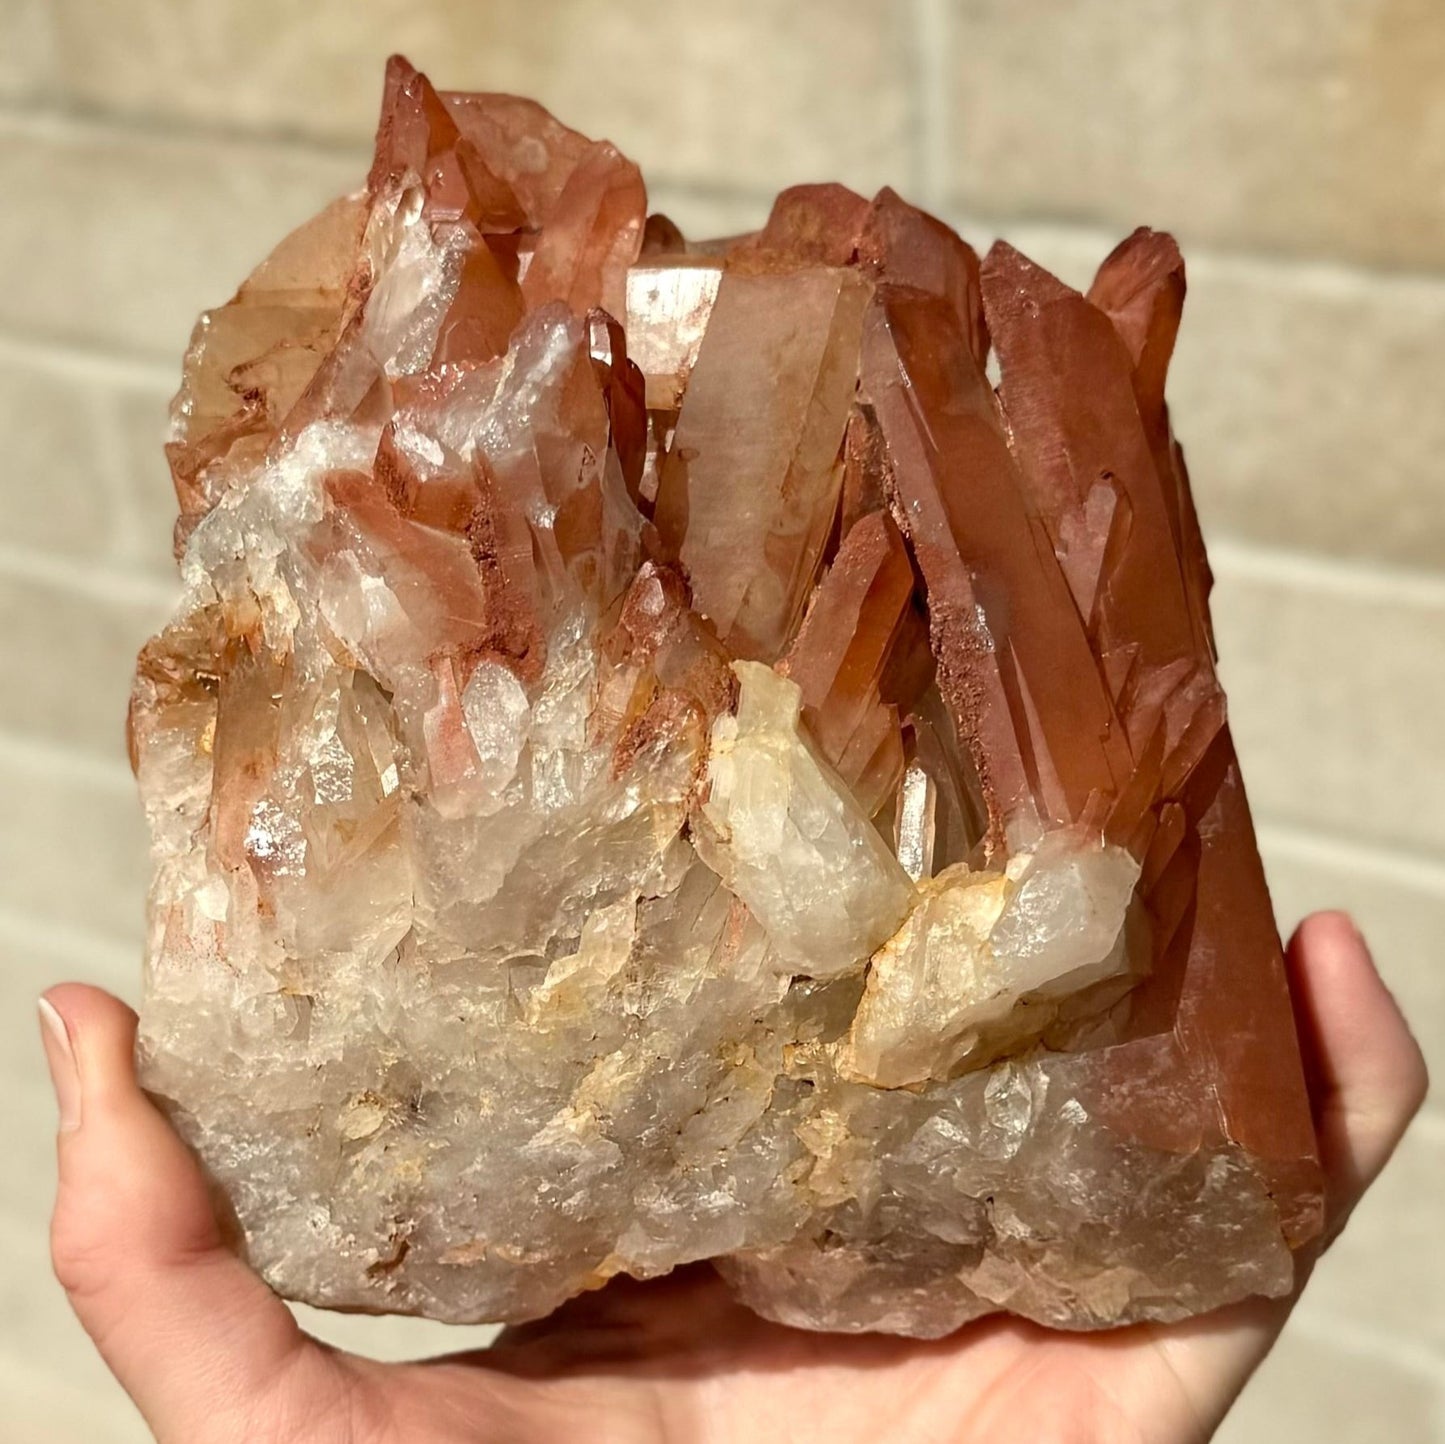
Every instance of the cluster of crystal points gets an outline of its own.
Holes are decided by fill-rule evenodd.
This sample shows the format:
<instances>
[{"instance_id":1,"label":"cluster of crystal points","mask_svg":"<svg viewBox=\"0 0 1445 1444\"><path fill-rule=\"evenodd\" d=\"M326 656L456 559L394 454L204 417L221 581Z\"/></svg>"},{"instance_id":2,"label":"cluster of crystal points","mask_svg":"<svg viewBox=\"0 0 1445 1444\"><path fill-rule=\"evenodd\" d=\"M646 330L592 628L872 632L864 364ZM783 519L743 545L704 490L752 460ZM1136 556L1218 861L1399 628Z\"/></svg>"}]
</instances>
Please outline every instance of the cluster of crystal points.
<instances>
[{"instance_id":1,"label":"cluster of crystal points","mask_svg":"<svg viewBox=\"0 0 1445 1444\"><path fill-rule=\"evenodd\" d=\"M1319 1174L1280 953L1213 665L1204 554L1163 392L1185 284L1173 241L1141 230L1108 257L1086 298L1001 243L982 261L950 230L886 190L870 202L832 184L785 191L759 234L696 245L652 215L635 165L516 97L441 93L394 59L369 183L291 236L194 335L168 448L181 507L182 606L140 658L130 729L156 857L141 1052L145 1080L205 1161L237 1215L249 1257L282 1293L323 1305L465 1320L527 1320L621 1272L646 1277L709 1258L752 1309L794 1325L932 1336L999 1309L1072 1329L1181 1316L1292 1285L1292 1248L1318 1230Z\"/></svg>"}]
</instances>

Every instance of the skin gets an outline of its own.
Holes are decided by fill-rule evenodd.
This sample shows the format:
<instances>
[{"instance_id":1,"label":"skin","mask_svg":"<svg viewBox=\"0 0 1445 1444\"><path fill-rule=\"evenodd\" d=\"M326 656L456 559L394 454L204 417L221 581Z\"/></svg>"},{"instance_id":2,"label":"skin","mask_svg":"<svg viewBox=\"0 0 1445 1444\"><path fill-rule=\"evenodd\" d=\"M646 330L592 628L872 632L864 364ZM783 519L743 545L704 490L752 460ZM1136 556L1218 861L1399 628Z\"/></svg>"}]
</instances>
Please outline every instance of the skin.
<instances>
[{"instance_id":1,"label":"skin","mask_svg":"<svg viewBox=\"0 0 1445 1444\"><path fill-rule=\"evenodd\" d=\"M1026 1439L1038 1444L1178 1444L1208 1439L1278 1335L1297 1299L1253 1301L1181 1325L1068 1336L1003 1318L984 1321L939 1342L804 1333L764 1322L732 1303L711 1270L701 1265L648 1285L623 1281L571 1303L543 1322L508 1331L485 1353L389 1366L329 1348L301 1331L284 1305L224 1244L197 1162L137 1086L133 1064L135 1013L105 992L72 983L50 989L42 1006L43 1035L60 1105L59 1188L52 1230L53 1266L83 1326L162 1444L372 1444L471 1441L506 1444L758 1441L925 1444ZM1306 920L1289 945L1288 960L1327 1179L1327 1239L1334 1237L1391 1154L1427 1091L1420 1050L1348 917L1328 912ZM1301 1259L1301 1288L1314 1260Z\"/></svg>"}]
</instances>

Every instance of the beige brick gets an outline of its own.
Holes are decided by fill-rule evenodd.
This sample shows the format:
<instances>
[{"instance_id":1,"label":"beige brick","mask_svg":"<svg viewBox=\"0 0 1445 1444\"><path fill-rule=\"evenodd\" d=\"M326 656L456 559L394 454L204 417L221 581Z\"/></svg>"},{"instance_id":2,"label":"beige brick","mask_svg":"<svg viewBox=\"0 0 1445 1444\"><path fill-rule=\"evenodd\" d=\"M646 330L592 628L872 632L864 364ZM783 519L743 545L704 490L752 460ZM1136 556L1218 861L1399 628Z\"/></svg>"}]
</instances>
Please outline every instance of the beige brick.
<instances>
[{"instance_id":1,"label":"beige brick","mask_svg":"<svg viewBox=\"0 0 1445 1444\"><path fill-rule=\"evenodd\" d=\"M1445 284L1400 277L1365 280L1302 269L1232 263L1203 256L1191 267L1191 304L1173 372L1171 396L1198 488L1202 522L1211 530L1284 546L1445 570L1445 411L1438 389L1445 368Z\"/></svg>"},{"instance_id":2,"label":"beige brick","mask_svg":"<svg viewBox=\"0 0 1445 1444\"><path fill-rule=\"evenodd\" d=\"M1351 913L1366 936L1380 970L1402 1006L1423 1049L1437 1084L1425 1106L1445 1120L1445 970L1441 965L1441 945L1445 935L1445 870L1393 854L1373 854L1349 844L1323 844L1309 837L1265 827L1260 836L1275 912L1286 937L1303 917L1312 911L1340 908Z\"/></svg>"},{"instance_id":3,"label":"beige brick","mask_svg":"<svg viewBox=\"0 0 1445 1444\"><path fill-rule=\"evenodd\" d=\"M5 438L4 470L0 477L4 500L4 544L79 558L107 556L121 521L119 499L111 483L100 435L106 396L103 390L75 371L26 354L22 348L0 349L0 435Z\"/></svg>"},{"instance_id":4,"label":"beige brick","mask_svg":"<svg viewBox=\"0 0 1445 1444\"><path fill-rule=\"evenodd\" d=\"M199 310L222 302L285 232L365 175L361 157L297 152L261 144L174 139L128 134L108 126L0 118L0 192L10 199L0 210L0 271L11 279L0 293L0 327L37 335L151 353L173 362L179 357ZM91 15L109 14L113 7L93 7Z\"/></svg>"},{"instance_id":5,"label":"beige brick","mask_svg":"<svg viewBox=\"0 0 1445 1444\"><path fill-rule=\"evenodd\" d=\"M126 524L117 549L120 559L170 583L178 573L171 542L178 508L163 450L170 397L177 382L158 382L152 386L117 389L109 398L108 423ZM177 357L176 374L178 382L180 366Z\"/></svg>"},{"instance_id":6,"label":"beige brick","mask_svg":"<svg viewBox=\"0 0 1445 1444\"><path fill-rule=\"evenodd\" d=\"M66 930L97 935L114 946L134 948L137 959L143 934L143 901L149 873L146 832L136 792L123 773L38 763L33 754L0 746L0 796L5 797L5 823L0 829L0 910L25 917L42 926L48 921Z\"/></svg>"},{"instance_id":7,"label":"beige brick","mask_svg":"<svg viewBox=\"0 0 1445 1444\"><path fill-rule=\"evenodd\" d=\"M0 0L0 99L13 103L52 99L56 79L52 0Z\"/></svg>"},{"instance_id":8,"label":"beige brick","mask_svg":"<svg viewBox=\"0 0 1445 1444\"><path fill-rule=\"evenodd\" d=\"M1436 0L1320 0L1307 6L1234 0L1188 5L1171 0L954 0L942 89L947 98L946 182L957 200L990 213L1091 218L1124 228L1140 222L1177 229L1190 239L1435 268L1445 253L1445 11Z\"/></svg>"},{"instance_id":9,"label":"beige brick","mask_svg":"<svg viewBox=\"0 0 1445 1444\"><path fill-rule=\"evenodd\" d=\"M53 745L75 747L92 756L122 762L124 755L123 726L135 656L142 644L166 618L167 609L157 587L155 595L117 595L102 584L88 591L0 565L0 635L4 635L7 685L0 689L0 731Z\"/></svg>"},{"instance_id":10,"label":"beige brick","mask_svg":"<svg viewBox=\"0 0 1445 1444\"><path fill-rule=\"evenodd\" d=\"M1324 266L1250 260L1197 248L1188 255L1189 297L1169 384L1175 427L1184 444L1207 536L1231 536L1292 549L1445 570L1445 408L1439 404L1439 377L1445 373L1445 282L1417 276L1372 274ZM1000 227L1011 242L1076 287L1085 289L1118 235L1083 228L985 222L955 211L950 217L976 244L986 246Z\"/></svg>"},{"instance_id":11,"label":"beige brick","mask_svg":"<svg viewBox=\"0 0 1445 1444\"><path fill-rule=\"evenodd\" d=\"M1437 1395L1431 1380L1381 1359L1359 1356L1295 1329L1288 1328L1215 1437L1218 1444L1399 1444L1434 1444L1438 1437L1434 1428Z\"/></svg>"},{"instance_id":12,"label":"beige brick","mask_svg":"<svg viewBox=\"0 0 1445 1444\"><path fill-rule=\"evenodd\" d=\"M1445 855L1445 643L1445 581L1413 581L1274 554L1222 547L1214 548L1216 632L1235 735L1252 804L1263 820L1321 829L1342 839L1400 845Z\"/></svg>"},{"instance_id":13,"label":"beige brick","mask_svg":"<svg viewBox=\"0 0 1445 1444\"><path fill-rule=\"evenodd\" d=\"M1445 1372L1445 1253L1439 1244L1441 1180L1445 1178L1445 1135L1436 1118L1418 1122L1380 1178L1354 1212L1344 1232L1317 1267L1300 1306L1312 1329L1326 1330L1333 1326L1359 1334L1373 1333L1434 1358Z\"/></svg>"},{"instance_id":14,"label":"beige brick","mask_svg":"<svg viewBox=\"0 0 1445 1444\"><path fill-rule=\"evenodd\" d=\"M911 36L897 8L867 0L739 0L698 11L661 0L487 0L388 0L360 7L351 0L319 0L300 8L283 0L131 0L101 7L84 0L56 0L64 82L74 100L103 109L353 141L369 140L375 123L383 58L398 49L448 87L508 90L533 95L588 134L607 135L639 161L648 177L777 188L792 181L840 178L865 186L913 183Z\"/></svg>"}]
</instances>

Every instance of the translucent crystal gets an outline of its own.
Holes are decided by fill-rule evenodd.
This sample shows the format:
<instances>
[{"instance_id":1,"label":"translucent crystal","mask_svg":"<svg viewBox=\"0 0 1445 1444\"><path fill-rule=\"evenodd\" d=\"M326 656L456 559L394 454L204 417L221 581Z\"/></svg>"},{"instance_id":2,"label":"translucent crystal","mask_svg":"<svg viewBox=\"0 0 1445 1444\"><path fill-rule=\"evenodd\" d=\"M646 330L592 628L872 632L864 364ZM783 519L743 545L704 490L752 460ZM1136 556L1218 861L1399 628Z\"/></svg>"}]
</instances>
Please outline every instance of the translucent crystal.
<instances>
[{"instance_id":1,"label":"translucent crystal","mask_svg":"<svg viewBox=\"0 0 1445 1444\"><path fill-rule=\"evenodd\" d=\"M862 997L839 1061L846 1076L882 1087L899 1087L941 1080L1000 1055L1018 1052L1041 1037L1059 1015L1058 1003L1127 970L1130 962L1124 923L1139 871L1137 863L1122 848L1066 846L1057 834L1040 855L1017 854L1003 873L976 872L958 863L924 883L922 897L898 932L873 954Z\"/></svg>"},{"instance_id":2,"label":"translucent crystal","mask_svg":"<svg viewBox=\"0 0 1445 1444\"><path fill-rule=\"evenodd\" d=\"M801 1327L936 1335L1000 1309L1069 1329L1177 1317L1293 1286L1292 1250L1319 1228L1320 1180L1280 952L1213 664L1206 562L1163 391L1184 293L1183 263L1169 238L1139 231L1106 260L1087 298L1001 245L983 262L951 231L886 190L870 201L835 185L787 190L757 235L692 245L647 206L637 168L515 96L443 94L394 59L368 184L295 233L195 332L172 422L183 602L139 660L129 728L155 859L139 1054L144 1078L227 1198L251 1262L282 1293L323 1305L466 1320L528 1320L621 1272L644 1278L709 1258L750 1307Z\"/></svg>"},{"instance_id":3,"label":"translucent crystal","mask_svg":"<svg viewBox=\"0 0 1445 1444\"><path fill-rule=\"evenodd\" d=\"M840 779L816 758L800 727L801 697L798 687L760 663L735 663L742 685L736 714L718 718L712 729L707 778L708 798L700 810L706 828L695 835L700 853L764 928L780 959L796 970L820 977L858 970L902 921L914 903L915 889L888 845Z\"/></svg>"}]
</instances>

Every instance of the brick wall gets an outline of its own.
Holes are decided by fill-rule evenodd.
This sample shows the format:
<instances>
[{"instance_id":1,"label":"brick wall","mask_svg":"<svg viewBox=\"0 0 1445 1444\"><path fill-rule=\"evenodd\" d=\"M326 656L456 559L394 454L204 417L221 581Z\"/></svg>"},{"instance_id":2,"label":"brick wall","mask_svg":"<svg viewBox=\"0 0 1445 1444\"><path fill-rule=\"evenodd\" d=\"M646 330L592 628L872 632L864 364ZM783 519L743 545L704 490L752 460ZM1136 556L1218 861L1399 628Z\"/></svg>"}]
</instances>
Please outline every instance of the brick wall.
<instances>
[{"instance_id":1,"label":"brick wall","mask_svg":"<svg viewBox=\"0 0 1445 1444\"><path fill-rule=\"evenodd\" d=\"M790 181L836 177L864 189L889 181L986 242L999 230L1076 284L1135 222L1176 229L1190 259L1192 294L1172 388L1214 559L1223 668L1282 925L1326 903L1355 909L1437 1066L1445 1063L1445 404L1445 7L1437 0L1209 0L715 0L705 7L641 0L308 0L0 0L0 668L0 947L4 954L4 1125L19 1151L0 1186L0 1379L10 1441L138 1440L141 1426L83 1345L37 1253L50 1187L50 1115L30 1006L43 983L67 973L134 995L145 858L119 730L133 649L167 609L171 502L158 447L165 403L194 313L220 300L284 230L362 175L384 53L402 48L444 83L531 92L585 131L608 135L642 163L658 204L690 231L731 231L759 222L772 192ZM1445 1439L1445 1252L1435 1242L1445 1173L1445 1108L1437 1101L1319 1274L1287 1337L1224 1433L1229 1441ZM326 1319L326 1334L392 1353L432 1349L444 1331L422 1325Z\"/></svg>"}]
</instances>

